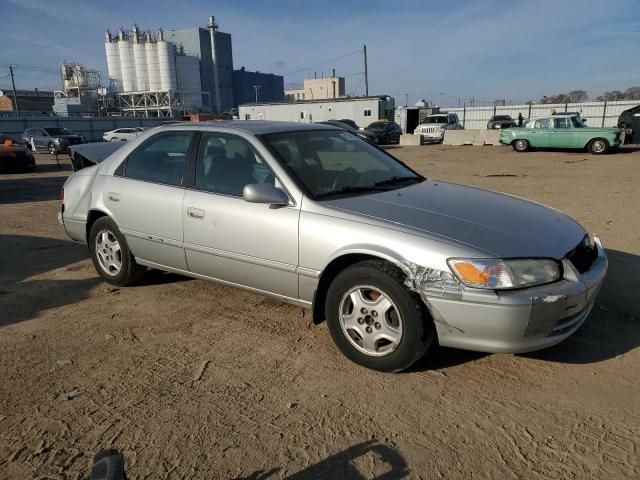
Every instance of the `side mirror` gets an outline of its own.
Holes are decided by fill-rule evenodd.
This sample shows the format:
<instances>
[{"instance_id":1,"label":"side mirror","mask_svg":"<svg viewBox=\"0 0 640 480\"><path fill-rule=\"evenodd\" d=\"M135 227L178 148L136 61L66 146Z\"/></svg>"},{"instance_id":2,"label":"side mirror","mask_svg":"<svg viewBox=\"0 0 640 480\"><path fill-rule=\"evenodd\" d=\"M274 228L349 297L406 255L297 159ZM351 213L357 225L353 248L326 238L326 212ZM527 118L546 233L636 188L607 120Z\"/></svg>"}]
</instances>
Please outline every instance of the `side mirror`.
<instances>
[{"instance_id":1,"label":"side mirror","mask_svg":"<svg viewBox=\"0 0 640 480\"><path fill-rule=\"evenodd\" d=\"M289 205L289 199L286 193L280 189L276 188L274 185L265 183L257 183L255 184L249 184L244 186L243 193L243 198L246 202L277 205Z\"/></svg>"}]
</instances>

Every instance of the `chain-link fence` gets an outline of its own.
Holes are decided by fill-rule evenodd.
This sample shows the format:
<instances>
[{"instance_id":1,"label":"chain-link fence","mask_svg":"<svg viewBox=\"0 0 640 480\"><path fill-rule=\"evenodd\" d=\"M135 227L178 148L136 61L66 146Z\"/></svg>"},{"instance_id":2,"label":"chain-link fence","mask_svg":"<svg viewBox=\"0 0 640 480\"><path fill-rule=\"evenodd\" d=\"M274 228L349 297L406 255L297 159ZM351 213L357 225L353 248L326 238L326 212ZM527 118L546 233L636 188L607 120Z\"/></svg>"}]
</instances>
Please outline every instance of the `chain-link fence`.
<instances>
[{"instance_id":1,"label":"chain-link fence","mask_svg":"<svg viewBox=\"0 0 640 480\"><path fill-rule=\"evenodd\" d=\"M525 119L551 115L552 113L579 112L582 118L587 120L587 125L594 127L617 127L618 117L623 111L638 105L640 101L613 101L611 102L593 102L581 103L514 105L503 106L442 108L442 110L457 113L465 129L486 129L488 123L492 116L499 115L508 115L516 121L520 113Z\"/></svg>"}]
</instances>

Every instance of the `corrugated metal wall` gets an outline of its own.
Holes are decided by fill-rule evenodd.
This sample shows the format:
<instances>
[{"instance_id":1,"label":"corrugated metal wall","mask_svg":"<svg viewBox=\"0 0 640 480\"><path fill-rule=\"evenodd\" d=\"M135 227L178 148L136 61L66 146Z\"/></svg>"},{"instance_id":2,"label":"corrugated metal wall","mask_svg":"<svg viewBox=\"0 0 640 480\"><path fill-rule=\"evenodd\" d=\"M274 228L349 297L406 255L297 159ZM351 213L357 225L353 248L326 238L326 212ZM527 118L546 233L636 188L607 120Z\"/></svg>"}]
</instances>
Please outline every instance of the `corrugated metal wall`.
<instances>
[{"instance_id":1,"label":"corrugated metal wall","mask_svg":"<svg viewBox=\"0 0 640 480\"><path fill-rule=\"evenodd\" d=\"M598 127L615 127L620 113L640 103L640 101L615 101L611 102L599 102L556 104L512 105L495 107L495 115L510 115L515 121L521 112L524 118L544 116L550 115L554 111L559 112L580 112L582 118L587 118L587 126ZM444 111L457 113L460 119L464 124L465 129L486 129L488 120L494 115L494 107L467 107L443 108Z\"/></svg>"},{"instance_id":2,"label":"corrugated metal wall","mask_svg":"<svg viewBox=\"0 0 640 480\"><path fill-rule=\"evenodd\" d=\"M0 118L0 132L16 139L28 128L47 127L60 127L65 128L76 134L83 135L89 141L101 141L104 132L118 128L135 127L152 127L160 125L168 122L161 119L120 117L100 118L29 117L27 118ZM172 123L176 120L169 120L168 123Z\"/></svg>"}]
</instances>

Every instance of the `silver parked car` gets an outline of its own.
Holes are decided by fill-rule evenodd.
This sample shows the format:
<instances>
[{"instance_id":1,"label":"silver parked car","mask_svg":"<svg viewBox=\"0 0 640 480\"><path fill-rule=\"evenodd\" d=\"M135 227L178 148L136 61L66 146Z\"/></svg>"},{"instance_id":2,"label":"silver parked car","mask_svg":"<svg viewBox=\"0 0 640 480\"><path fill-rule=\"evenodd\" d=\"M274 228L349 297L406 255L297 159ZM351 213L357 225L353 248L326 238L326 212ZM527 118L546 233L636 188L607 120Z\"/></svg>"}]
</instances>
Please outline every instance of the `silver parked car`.
<instances>
[{"instance_id":1,"label":"silver parked car","mask_svg":"<svg viewBox=\"0 0 640 480\"><path fill-rule=\"evenodd\" d=\"M87 243L96 269L107 282L122 286L136 282L148 267L211 280L265 294L311 309L316 324L326 320L338 348L354 362L383 371L399 371L412 365L436 341L445 346L489 352L525 352L555 345L576 331L588 316L607 271L607 258L598 237L591 237L579 224L557 210L517 197L425 178L384 151L366 143L349 132L326 125L253 121L233 121L159 126L124 145L99 164L74 173L64 185L62 209L59 218L71 239Z\"/></svg>"}]
</instances>

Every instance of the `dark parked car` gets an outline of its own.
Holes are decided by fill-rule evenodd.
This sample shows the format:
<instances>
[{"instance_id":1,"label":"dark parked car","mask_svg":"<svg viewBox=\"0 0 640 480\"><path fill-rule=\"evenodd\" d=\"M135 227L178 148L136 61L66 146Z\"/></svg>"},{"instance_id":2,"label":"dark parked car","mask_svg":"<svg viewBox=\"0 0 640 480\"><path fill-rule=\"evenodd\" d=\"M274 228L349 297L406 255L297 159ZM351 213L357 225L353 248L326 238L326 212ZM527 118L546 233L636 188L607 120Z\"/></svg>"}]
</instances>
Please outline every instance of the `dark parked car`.
<instances>
[{"instance_id":1,"label":"dark parked car","mask_svg":"<svg viewBox=\"0 0 640 480\"><path fill-rule=\"evenodd\" d=\"M84 143L86 142L83 136L74 134L65 128L57 127L46 127L42 128L30 128L24 131L21 137L22 144L30 148L34 152L47 151L52 154L63 153L67 151L69 146Z\"/></svg>"},{"instance_id":2,"label":"dark parked car","mask_svg":"<svg viewBox=\"0 0 640 480\"><path fill-rule=\"evenodd\" d=\"M389 144L394 143L398 144L400 142L401 128L397 123L388 121L378 121L372 123L364 129L372 133L376 136L378 144Z\"/></svg>"},{"instance_id":3,"label":"dark parked car","mask_svg":"<svg viewBox=\"0 0 640 480\"><path fill-rule=\"evenodd\" d=\"M491 130L496 129L511 128L516 126L516 122L508 115L496 115L491 117L487 125L487 129Z\"/></svg>"},{"instance_id":4,"label":"dark parked car","mask_svg":"<svg viewBox=\"0 0 640 480\"><path fill-rule=\"evenodd\" d=\"M337 120L337 121L342 123L348 125L355 130L359 130L360 129L356 122L350 119L339 119L341 120Z\"/></svg>"},{"instance_id":5,"label":"dark parked car","mask_svg":"<svg viewBox=\"0 0 640 480\"><path fill-rule=\"evenodd\" d=\"M631 130L630 134L627 134L625 138L625 143L640 143L640 104L630 109L623 111L619 117L617 127L626 130Z\"/></svg>"},{"instance_id":6,"label":"dark parked car","mask_svg":"<svg viewBox=\"0 0 640 480\"><path fill-rule=\"evenodd\" d=\"M28 170L35 168L35 161L33 155L25 146L21 145L6 135L0 134L0 167L4 170L11 170L15 169Z\"/></svg>"},{"instance_id":7,"label":"dark parked car","mask_svg":"<svg viewBox=\"0 0 640 480\"><path fill-rule=\"evenodd\" d=\"M368 143L373 144L377 144L377 136L374 134L366 130L353 129L350 125L342 121L334 120L326 120L328 121L318 123L334 126L343 129L350 132L364 140Z\"/></svg>"}]
</instances>

